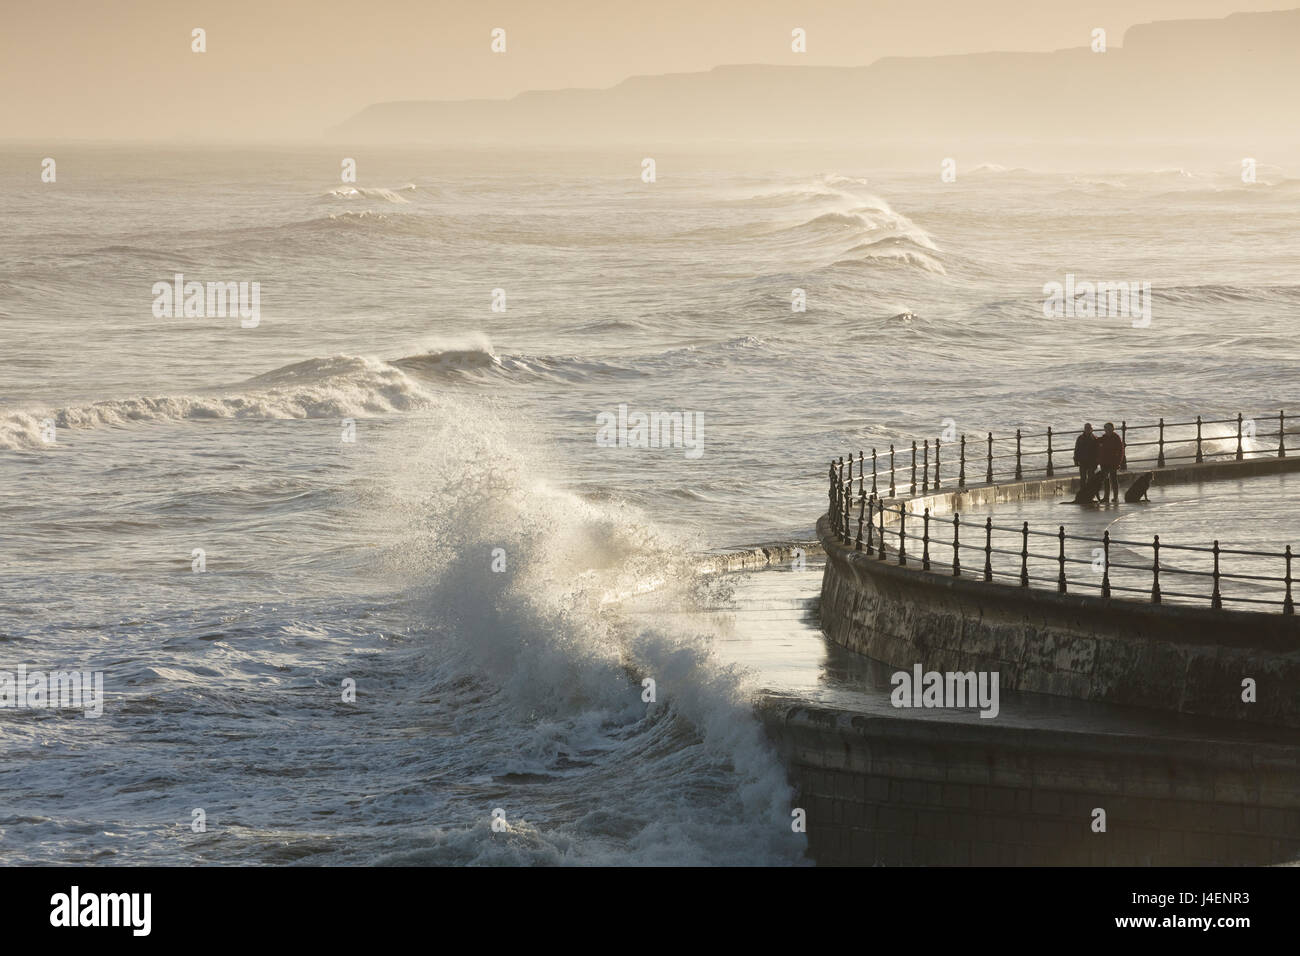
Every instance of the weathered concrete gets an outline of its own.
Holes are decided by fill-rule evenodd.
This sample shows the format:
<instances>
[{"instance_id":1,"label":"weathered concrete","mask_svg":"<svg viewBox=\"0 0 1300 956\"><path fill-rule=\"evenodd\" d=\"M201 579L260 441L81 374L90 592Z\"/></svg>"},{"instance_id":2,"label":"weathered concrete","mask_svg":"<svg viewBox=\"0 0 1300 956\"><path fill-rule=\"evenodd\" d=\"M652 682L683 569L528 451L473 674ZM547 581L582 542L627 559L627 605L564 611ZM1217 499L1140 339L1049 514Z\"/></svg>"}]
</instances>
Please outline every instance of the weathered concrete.
<instances>
[{"instance_id":1,"label":"weathered concrete","mask_svg":"<svg viewBox=\"0 0 1300 956\"><path fill-rule=\"evenodd\" d=\"M798 790L797 805L806 811L810 855L820 864L892 865L1232 865L1289 862L1300 858L1300 745L1004 727L996 720L962 724L949 721L903 719L816 708L774 696L762 702L758 711ZM1105 833L1092 830L1097 809L1105 810Z\"/></svg>"},{"instance_id":2,"label":"weathered concrete","mask_svg":"<svg viewBox=\"0 0 1300 956\"><path fill-rule=\"evenodd\" d=\"M919 662L929 671L998 670L1003 689L1028 691L1300 728L1300 617L1133 601L1080 594L1067 594L979 580L972 574L954 578L949 570L922 571L916 561L904 568L841 545L824 516L817 530L827 556L821 598L822 628L836 643L904 670ZM1073 495L1078 478L1044 479L948 490L897 501L911 512L930 507L932 515L1003 501ZM1157 470L1160 485L1300 470L1300 458L1264 458L1206 463ZM1256 703L1241 702L1242 680L1254 678L1259 695Z\"/></svg>"}]
</instances>

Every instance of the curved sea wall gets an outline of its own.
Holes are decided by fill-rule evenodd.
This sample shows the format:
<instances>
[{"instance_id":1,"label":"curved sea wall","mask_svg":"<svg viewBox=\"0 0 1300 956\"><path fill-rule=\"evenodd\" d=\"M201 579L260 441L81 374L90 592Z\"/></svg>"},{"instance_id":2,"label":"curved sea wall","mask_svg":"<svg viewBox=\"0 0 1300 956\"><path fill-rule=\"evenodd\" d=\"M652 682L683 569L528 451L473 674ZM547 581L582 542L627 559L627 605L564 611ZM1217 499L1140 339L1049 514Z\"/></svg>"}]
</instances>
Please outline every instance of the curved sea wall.
<instances>
[{"instance_id":1,"label":"curved sea wall","mask_svg":"<svg viewBox=\"0 0 1300 956\"><path fill-rule=\"evenodd\" d=\"M855 713L769 696L758 711L798 790L797 805L805 811L809 856L821 865L1264 865L1300 861L1300 749L1293 744L1144 733L1107 733L1083 728L1008 726L997 720L954 722Z\"/></svg>"},{"instance_id":2,"label":"curved sea wall","mask_svg":"<svg viewBox=\"0 0 1300 956\"><path fill-rule=\"evenodd\" d=\"M826 560L821 596L821 627L834 642L899 669L910 670L919 663L928 671L997 671L1003 688L1288 727L1300 727L1300 616L1236 611L1069 594L953 576L950 569L922 570L919 565L903 566L842 544L824 516L817 525ZM1078 478L1052 478L942 492L889 503L919 512L928 507L934 515L998 501L1062 496L1073 491ZM1160 483L1240 477L1295 469L1300 458L1217 462L1160 471ZM1255 680L1257 701L1242 702L1242 685L1246 677Z\"/></svg>"}]
</instances>

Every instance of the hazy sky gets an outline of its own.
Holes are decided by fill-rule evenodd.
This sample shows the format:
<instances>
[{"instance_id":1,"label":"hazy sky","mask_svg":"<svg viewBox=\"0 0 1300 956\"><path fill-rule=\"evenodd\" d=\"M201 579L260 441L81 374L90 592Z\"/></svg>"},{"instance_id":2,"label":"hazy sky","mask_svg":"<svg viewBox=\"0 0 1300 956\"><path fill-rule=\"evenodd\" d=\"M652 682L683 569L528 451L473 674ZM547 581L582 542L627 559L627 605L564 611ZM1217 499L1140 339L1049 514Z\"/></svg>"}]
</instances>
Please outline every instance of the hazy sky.
<instances>
[{"instance_id":1,"label":"hazy sky","mask_svg":"<svg viewBox=\"0 0 1300 956\"><path fill-rule=\"evenodd\" d=\"M526 89L612 85L629 75L704 70L723 63L789 63L863 66L880 57L1006 50L1047 50L1086 45L1092 27L1104 26L1117 46L1127 26L1151 20L1222 16L1238 10L1289 9L1297 2L1251 4L1248 0L867 0L642 0L371 0L8 0L0 33L0 135L6 139L193 138L228 140L314 138L369 103L391 100L507 97ZM789 49L793 27L807 30L808 52L800 57ZM490 53L490 32L495 26L507 30L507 53ZM207 30L207 53L191 53L191 29Z\"/></svg>"}]
</instances>

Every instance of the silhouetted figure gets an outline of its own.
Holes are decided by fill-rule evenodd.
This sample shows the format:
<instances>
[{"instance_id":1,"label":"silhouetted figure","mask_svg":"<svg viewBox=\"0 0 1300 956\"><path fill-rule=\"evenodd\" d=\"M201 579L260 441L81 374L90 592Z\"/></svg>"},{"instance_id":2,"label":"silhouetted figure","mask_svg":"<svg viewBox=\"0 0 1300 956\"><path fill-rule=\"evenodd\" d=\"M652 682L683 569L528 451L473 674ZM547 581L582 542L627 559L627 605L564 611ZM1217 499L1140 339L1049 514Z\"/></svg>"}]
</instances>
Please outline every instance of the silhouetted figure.
<instances>
[{"instance_id":1,"label":"silhouetted figure","mask_svg":"<svg viewBox=\"0 0 1300 956\"><path fill-rule=\"evenodd\" d=\"M1099 456L1098 439L1094 432L1091 423L1085 423L1083 431L1076 440L1073 459L1079 469L1080 481L1080 488L1086 488L1097 467Z\"/></svg>"},{"instance_id":2,"label":"silhouetted figure","mask_svg":"<svg viewBox=\"0 0 1300 956\"><path fill-rule=\"evenodd\" d=\"M1113 498L1117 504L1120 496L1117 474L1125 458L1125 447L1122 438L1115 431L1113 423L1107 422L1104 426L1104 433L1097 441L1099 453L1098 461L1102 478L1102 502L1107 503Z\"/></svg>"},{"instance_id":3,"label":"silhouetted figure","mask_svg":"<svg viewBox=\"0 0 1300 956\"><path fill-rule=\"evenodd\" d=\"M1125 492L1124 499L1126 503L1136 503L1143 500L1149 501L1149 490L1154 478L1154 472L1147 472L1140 475Z\"/></svg>"}]
</instances>

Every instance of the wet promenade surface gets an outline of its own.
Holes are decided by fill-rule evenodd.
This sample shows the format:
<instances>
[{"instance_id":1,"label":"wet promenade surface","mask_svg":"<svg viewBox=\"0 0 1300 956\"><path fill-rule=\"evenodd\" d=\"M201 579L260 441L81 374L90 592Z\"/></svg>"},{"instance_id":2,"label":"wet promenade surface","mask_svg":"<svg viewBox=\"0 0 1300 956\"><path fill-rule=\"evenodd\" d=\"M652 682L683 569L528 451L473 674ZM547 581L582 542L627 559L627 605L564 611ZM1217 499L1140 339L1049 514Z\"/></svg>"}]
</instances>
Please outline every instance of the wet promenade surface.
<instances>
[{"instance_id":1,"label":"wet promenade surface","mask_svg":"<svg viewBox=\"0 0 1300 956\"><path fill-rule=\"evenodd\" d=\"M1213 587L1213 554L1208 550L1217 537L1220 544L1220 592L1226 608L1280 612L1285 592L1286 563L1283 553L1288 544L1300 554L1300 476L1295 473L1150 488L1150 502L1074 505L1067 499L1015 501L967 511L961 515L961 569L974 577L984 570L985 520L991 516L996 529L992 538L992 564L997 581L1017 583L1021 572L1022 523L1029 523L1029 570L1032 586L1056 589L1060 570L1059 529L1063 524L1066 534L1100 539L1107 530L1111 536L1110 575L1113 597L1149 601L1152 583L1153 537L1160 535L1161 597L1165 602L1209 605ZM1065 541L1067 590L1093 595L1101 593L1103 555L1101 541ZM951 514L930 520L930 550L932 568L950 569L953 561ZM922 520L909 516L906 527L909 562L920 563ZM893 528L887 527L887 541L891 551L897 542ZM1271 552L1269 556L1234 554L1234 550ZM1292 577L1300 576L1300 556L1292 564ZM1186 545L1207 550L1184 551L1170 545ZM1300 601L1300 592L1293 583L1293 599ZM1124 476L1120 491L1135 477ZM1252 576L1235 580L1235 574Z\"/></svg>"},{"instance_id":2,"label":"wet promenade surface","mask_svg":"<svg viewBox=\"0 0 1300 956\"><path fill-rule=\"evenodd\" d=\"M897 670L834 645L822 634L817 616L822 563L809 559L804 572L781 568L724 575L730 593L711 606L692 612L671 613L656 606L653 593L628 602L623 609L630 615L642 614L689 625L694 621L719 635L715 644L719 658L750 673L761 695L790 698L791 703L891 718L1093 734L1138 736L1201 741L1254 741L1300 746L1300 731L1253 726L1035 694L1000 691L1000 713L996 719L980 718L976 709L895 709L890 702L890 675Z\"/></svg>"}]
</instances>

